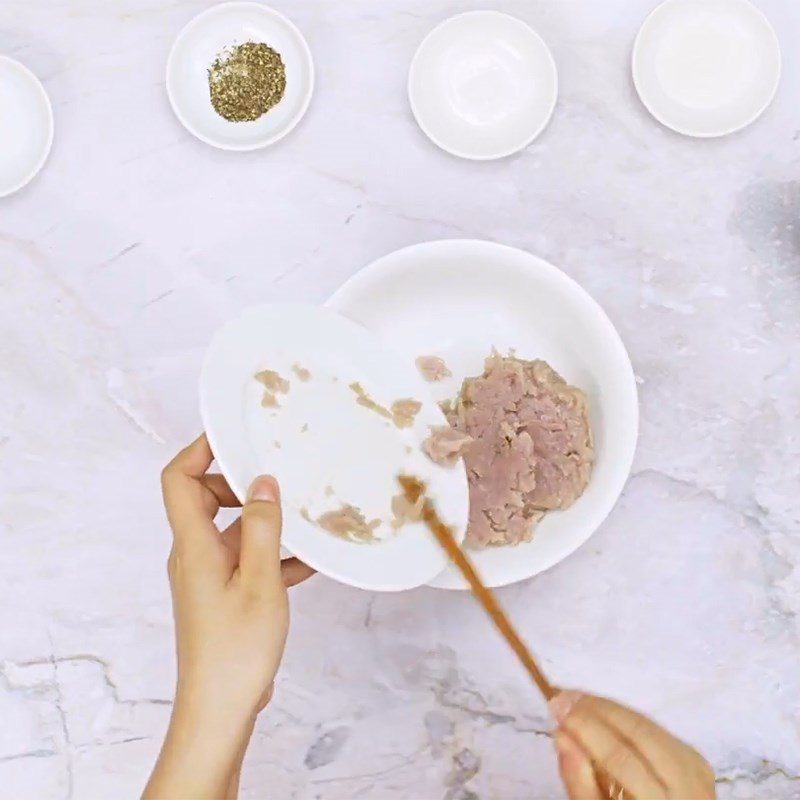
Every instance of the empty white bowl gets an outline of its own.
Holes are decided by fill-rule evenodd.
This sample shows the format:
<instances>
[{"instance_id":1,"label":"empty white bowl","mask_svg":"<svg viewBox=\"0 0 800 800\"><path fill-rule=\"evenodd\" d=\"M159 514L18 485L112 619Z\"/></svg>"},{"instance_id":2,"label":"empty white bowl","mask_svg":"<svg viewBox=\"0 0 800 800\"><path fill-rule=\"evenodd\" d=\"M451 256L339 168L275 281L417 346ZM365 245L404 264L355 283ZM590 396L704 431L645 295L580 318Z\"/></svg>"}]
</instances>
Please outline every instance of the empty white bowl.
<instances>
[{"instance_id":1,"label":"empty white bowl","mask_svg":"<svg viewBox=\"0 0 800 800\"><path fill-rule=\"evenodd\" d=\"M556 564L582 545L604 520L622 492L632 464L638 429L638 405L635 379L627 352L611 321L584 289L555 267L524 251L485 241L451 240L422 243L387 255L349 279L327 303L376 334L389 346L404 353L410 365L418 355L441 355L454 374L449 380L429 385L436 400L454 398L464 377L479 375L492 348L527 359L541 358L587 395L597 455L591 479L583 495L569 509L547 513L530 542L512 546L491 547L469 552L486 584L500 586L526 579ZM456 568L450 566L429 584L440 588L468 588Z\"/></svg>"},{"instance_id":2,"label":"empty white bowl","mask_svg":"<svg viewBox=\"0 0 800 800\"><path fill-rule=\"evenodd\" d=\"M166 86L172 108L185 127L199 139L220 149L245 151L257 149L273 143L284 137L296 126L308 108L314 87L314 70L312 57L306 41L297 27L279 12L255 2L232 2L214 6L192 19L184 28L175 41L167 63ZM235 45L253 41L266 43L280 54L286 68L286 83L285 94L279 103L255 121L231 122L218 115L211 103L208 76L208 70L219 54Z\"/></svg>"},{"instance_id":3,"label":"empty white bowl","mask_svg":"<svg viewBox=\"0 0 800 800\"><path fill-rule=\"evenodd\" d=\"M652 115L664 125L682 134L697 137L717 137L742 129L757 119L769 105L775 95L781 74L781 56L779 43L774 30L765 16L747 0L667 0L655 9L645 21L635 41L632 58L633 79L640 98Z\"/></svg>"},{"instance_id":4,"label":"empty white bowl","mask_svg":"<svg viewBox=\"0 0 800 800\"><path fill-rule=\"evenodd\" d=\"M0 197L10 195L28 184L44 165L52 146L54 126L52 109L49 98L38 78L26 67L12 58L0 55Z\"/></svg>"},{"instance_id":5,"label":"empty white bowl","mask_svg":"<svg viewBox=\"0 0 800 800\"><path fill-rule=\"evenodd\" d=\"M523 149L544 129L552 114L557 96L557 69L549 49L539 35L520 19L494 11L472 11L452 17L439 25L421 43L411 63L408 89L411 108L420 127L433 142L451 154L472 160L487 160L505 157Z\"/></svg>"}]
</instances>

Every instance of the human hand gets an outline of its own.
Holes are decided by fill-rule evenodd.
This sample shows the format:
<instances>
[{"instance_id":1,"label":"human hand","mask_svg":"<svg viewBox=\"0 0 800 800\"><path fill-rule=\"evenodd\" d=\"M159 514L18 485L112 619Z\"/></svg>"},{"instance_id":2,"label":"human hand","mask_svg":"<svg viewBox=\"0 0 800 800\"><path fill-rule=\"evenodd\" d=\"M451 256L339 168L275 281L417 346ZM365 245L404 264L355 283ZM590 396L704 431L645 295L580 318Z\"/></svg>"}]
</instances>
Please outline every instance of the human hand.
<instances>
[{"instance_id":1,"label":"human hand","mask_svg":"<svg viewBox=\"0 0 800 800\"><path fill-rule=\"evenodd\" d=\"M551 711L559 726L555 737L560 769L570 800L608 800L595 773L602 772L616 784L617 792L611 800L665 800L672 797L678 800L713 800L716 796L714 772L699 753L673 736L650 719L613 701L572 691L559 693L550 703Z\"/></svg>"},{"instance_id":2,"label":"human hand","mask_svg":"<svg viewBox=\"0 0 800 800\"><path fill-rule=\"evenodd\" d=\"M168 565L175 617L178 667L177 704L201 698L205 714L246 719L259 710L269 693L281 659L288 628L288 608L286 584L295 584L314 572L295 559L283 564L280 559L281 513L278 482L264 475L254 481L241 517L222 535L212 520L221 506L240 505L222 476L206 474L213 457L205 436L201 436L166 467L162 476L164 500L174 539Z\"/></svg>"},{"instance_id":3,"label":"human hand","mask_svg":"<svg viewBox=\"0 0 800 800\"><path fill-rule=\"evenodd\" d=\"M257 714L269 700L287 636L289 616L286 588L308 578L314 571L295 558L280 562L281 512L279 486L273 477L261 476L253 482L240 519L221 533L213 521L220 507L241 505L221 475L205 474L214 458L204 434L174 458L161 474L164 500L174 540L168 563L176 633L178 680L172 717L165 746L144 796L220 796L228 793Z\"/></svg>"}]
</instances>

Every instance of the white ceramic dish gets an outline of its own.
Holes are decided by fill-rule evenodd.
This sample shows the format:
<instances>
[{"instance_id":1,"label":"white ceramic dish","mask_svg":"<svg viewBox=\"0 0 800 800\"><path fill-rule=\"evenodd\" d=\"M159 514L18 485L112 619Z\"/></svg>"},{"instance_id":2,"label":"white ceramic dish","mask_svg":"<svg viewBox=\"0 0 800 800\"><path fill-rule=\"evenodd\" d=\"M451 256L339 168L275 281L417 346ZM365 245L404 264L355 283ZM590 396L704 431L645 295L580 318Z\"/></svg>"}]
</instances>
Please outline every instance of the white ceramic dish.
<instances>
[{"instance_id":1,"label":"white ceramic dish","mask_svg":"<svg viewBox=\"0 0 800 800\"><path fill-rule=\"evenodd\" d=\"M633 79L641 100L652 115L664 125L682 134L697 137L717 137L740 130L755 121L769 105L775 95L781 74L781 56L778 38L766 17L747 0L667 0L653 11L643 25L635 41L632 57Z\"/></svg>"},{"instance_id":2,"label":"white ceramic dish","mask_svg":"<svg viewBox=\"0 0 800 800\"><path fill-rule=\"evenodd\" d=\"M10 195L27 185L44 165L52 146L54 127L52 108L47 94L38 78L26 67L17 61L5 56L0 56L0 197Z\"/></svg>"},{"instance_id":3,"label":"white ceramic dish","mask_svg":"<svg viewBox=\"0 0 800 800\"><path fill-rule=\"evenodd\" d=\"M520 19L494 11L474 11L461 14L444 21L423 40L412 61L408 84L410 105L419 126L432 141L447 152L467 159L482 160L501 158L523 149L541 133L552 115L557 96L557 69L549 49L539 35Z\"/></svg>"},{"instance_id":4,"label":"white ceramic dish","mask_svg":"<svg viewBox=\"0 0 800 800\"><path fill-rule=\"evenodd\" d=\"M445 519L463 539L468 513L467 483L464 469L449 470L433 465L419 449L431 425L447 424L415 368L358 325L325 308L294 304L255 306L224 326L213 338L205 358L200 381L201 416L218 464L237 496L243 500L252 478L261 473L275 474L281 484L284 504L283 546L321 572L346 584L378 591L398 591L423 584L442 571L447 560L436 541L421 524L405 526L396 533L391 530L391 497L400 493L395 478L400 473L416 475L425 480ZM380 518L385 521L378 530L379 542L359 544L336 537L304 518L303 507L313 519L346 503L360 507L367 519ZM359 405L349 385L357 380L374 400L385 406L400 398L419 398L424 404L412 428L401 429L371 410ZM263 369L275 370L291 382L289 392L278 396L280 408L265 408L260 404L265 389L253 376ZM296 363L312 373L307 382L299 379L292 368Z\"/></svg>"},{"instance_id":5,"label":"white ceramic dish","mask_svg":"<svg viewBox=\"0 0 800 800\"><path fill-rule=\"evenodd\" d=\"M463 378L481 373L485 357L493 346L502 351L513 349L522 358L545 358L561 375L588 393L597 457L592 478L583 496L569 510L549 513L539 526L531 543L470 552L484 580L491 586L501 586L528 578L558 563L585 542L606 517L620 495L630 471L638 433L638 409L636 385L629 357L617 332L601 308L579 285L553 266L525 252L490 242L451 240L419 244L385 256L351 278L329 301L329 305L379 335L389 345L405 351L409 364L420 354L441 355L455 374L449 381L431 385L437 400L455 396ZM430 584L442 588L467 588L462 578L451 566Z\"/></svg>"},{"instance_id":6,"label":"white ceramic dish","mask_svg":"<svg viewBox=\"0 0 800 800\"><path fill-rule=\"evenodd\" d=\"M173 110L185 127L199 139L221 149L243 151L253 150L272 144L285 136L296 126L307 110L314 88L314 68L311 53L304 37L294 24L275 10L255 2L231 2L213 6L190 21L177 37L169 56L166 73L166 87ZM250 122L230 122L218 115L211 104L208 80L208 69L219 54L234 45L250 41L263 42L277 50L284 62L286 70L286 87L284 96L278 104L257 120Z\"/></svg>"}]
</instances>

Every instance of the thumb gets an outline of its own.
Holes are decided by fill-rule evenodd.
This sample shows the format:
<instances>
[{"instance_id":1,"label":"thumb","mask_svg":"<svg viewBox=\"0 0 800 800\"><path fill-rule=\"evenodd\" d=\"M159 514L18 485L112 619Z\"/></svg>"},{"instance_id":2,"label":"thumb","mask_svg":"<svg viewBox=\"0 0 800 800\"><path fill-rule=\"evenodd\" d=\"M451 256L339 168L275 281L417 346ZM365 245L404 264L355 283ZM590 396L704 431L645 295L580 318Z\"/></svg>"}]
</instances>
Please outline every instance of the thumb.
<instances>
[{"instance_id":1,"label":"thumb","mask_svg":"<svg viewBox=\"0 0 800 800\"><path fill-rule=\"evenodd\" d=\"M243 581L256 588L267 588L276 583L282 584L280 563L280 542L282 523L279 486L275 478L267 475L261 475L254 480L249 489L247 501L243 508L241 532L241 547L239 561L239 568Z\"/></svg>"}]
</instances>

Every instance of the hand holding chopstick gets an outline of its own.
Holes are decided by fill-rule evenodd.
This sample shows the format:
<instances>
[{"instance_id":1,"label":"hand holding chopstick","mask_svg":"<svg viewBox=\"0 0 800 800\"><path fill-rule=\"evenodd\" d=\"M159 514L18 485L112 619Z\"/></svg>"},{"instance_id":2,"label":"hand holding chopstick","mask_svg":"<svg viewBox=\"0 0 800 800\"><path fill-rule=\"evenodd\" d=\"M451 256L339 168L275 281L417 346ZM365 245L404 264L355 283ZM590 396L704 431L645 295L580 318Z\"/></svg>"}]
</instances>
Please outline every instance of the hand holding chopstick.
<instances>
[{"instance_id":1,"label":"hand holding chopstick","mask_svg":"<svg viewBox=\"0 0 800 800\"><path fill-rule=\"evenodd\" d=\"M449 527L440 520L433 505L425 495L426 487L420 480L407 476L399 476L398 480L408 501L414 506L423 496L422 519L467 581L473 593L516 655L551 708L559 727L555 737L562 774L571 800L660 800L668 798L684 798L688 800L711 800L716 797L714 773L700 754L642 715L610 700L574 692L562 692L553 686L543 673L497 601L493 592L484 585L467 555L459 547Z\"/></svg>"}]
</instances>

